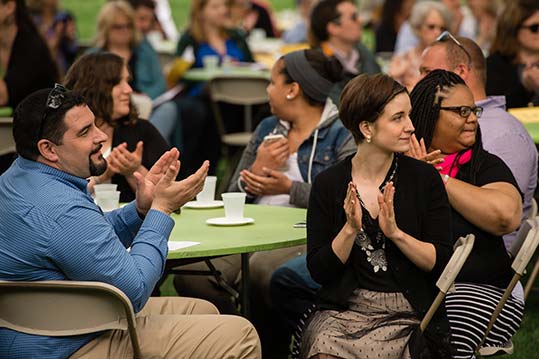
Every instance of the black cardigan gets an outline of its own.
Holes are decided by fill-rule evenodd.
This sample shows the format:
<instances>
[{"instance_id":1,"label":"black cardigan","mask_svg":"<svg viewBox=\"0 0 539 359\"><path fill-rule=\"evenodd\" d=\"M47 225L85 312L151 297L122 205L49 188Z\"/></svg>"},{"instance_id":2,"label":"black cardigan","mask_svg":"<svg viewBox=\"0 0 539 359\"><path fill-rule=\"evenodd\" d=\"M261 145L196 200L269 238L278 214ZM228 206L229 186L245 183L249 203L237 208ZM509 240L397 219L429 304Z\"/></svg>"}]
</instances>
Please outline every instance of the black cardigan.
<instances>
[{"instance_id":1,"label":"black cardigan","mask_svg":"<svg viewBox=\"0 0 539 359\"><path fill-rule=\"evenodd\" d=\"M415 238L434 244L436 251L436 263L431 273L424 272L412 263L390 240L386 240L386 254L389 270L401 286L401 290L420 318L424 316L437 294L435 283L451 256L453 242L450 207L440 176L432 166L406 156L400 156L398 163L396 189L394 202L396 221L401 230ZM312 187L307 216L307 264L312 277L323 286L318 293L319 307L324 309L346 310L348 299L354 290L359 287L358 280L361 251L355 244L348 260L344 265L331 249L331 243L346 222L343 206L348 184L351 180L351 156L318 175ZM449 326L443 304L430 323L425 336L434 347L449 349ZM424 350L424 345L414 348L414 336L410 345L411 352ZM432 357L441 357L442 353L431 354Z\"/></svg>"}]
</instances>

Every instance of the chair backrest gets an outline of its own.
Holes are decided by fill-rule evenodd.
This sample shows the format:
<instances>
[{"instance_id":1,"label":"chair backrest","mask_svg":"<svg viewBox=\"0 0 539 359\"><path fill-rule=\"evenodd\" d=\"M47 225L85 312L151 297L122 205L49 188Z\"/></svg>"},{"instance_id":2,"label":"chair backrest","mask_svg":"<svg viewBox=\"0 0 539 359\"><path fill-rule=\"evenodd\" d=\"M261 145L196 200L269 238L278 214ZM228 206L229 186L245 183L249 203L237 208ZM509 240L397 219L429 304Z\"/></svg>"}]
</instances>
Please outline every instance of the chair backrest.
<instances>
[{"instance_id":1,"label":"chair backrest","mask_svg":"<svg viewBox=\"0 0 539 359\"><path fill-rule=\"evenodd\" d=\"M132 305L129 299L122 291L111 285L99 282L63 281L35 281L31 282L13 281L0 281L0 326L28 334L48 336L68 336L92 333L110 329L128 330L132 341L135 359L141 357L135 325L135 317Z\"/></svg>"},{"instance_id":2,"label":"chair backrest","mask_svg":"<svg viewBox=\"0 0 539 359\"><path fill-rule=\"evenodd\" d=\"M536 198L532 198L531 206L532 205L530 212L528 216L528 220L529 219L536 217L537 217L538 213L538 205L536 200L534 199Z\"/></svg>"},{"instance_id":3,"label":"chair backrest","mask_svg":"<svg viewBox=\"0 0 539 359\"><path fill-rule=\"evenodd\" d=\"M528 264L536 250L539 243L539 217L536 217L526 220L523 225L527 230L521 235L525 238L520 245L517 252L512 264L512 268L514 272L522 276Z\"/></svg>"},{"instance_id":4,"label":"chair backrest","mask_svg":"<svg viewBox=\"0 0 539 359\"><path fill-rule=\"evenodd\" d=\"M452 286L456 278L467 259L473 247L475 237L473 234L469 234L465 237L461 237L454 243L454 251L436 284L440 291L419 325L422 332L425 330L433 316L442 302L446 294Z\"/></svg>"},{"instance_id":5,"label":"chair backrest","mask_svg":"<svg viewBox=\"0 0 539 359\"><path fill-rule=\"evenodd\" d=\"M212 79L209 85L211 98L213 102L217 120L219 121L218 126L221 134L224 134L224 127L222 118L214 103L219 101L237 105L241 105L245 106L244 124L244 131L248 132L252 131L251 108L252 105L263 104L268 102L268 96L266 90L269 81L268 79L254 76L219 76Z\"/></svg>"},{"instance_id":6,"label":"chair backrest","mask_svg":"<svg viewBox=\"0 0 539 359\"><path fill-rule=\"evenodd\" d=\"M476 353L479 353L483 344L507 301L516 285L524 273L525 269L539 245L539 217L535 217L526 221L529 227L524 240L518 251L518 252L512 263L512 268L515 273L497 305L490 320L485 333L480 343L476 349Z\"/></svg>"}]
</instances>

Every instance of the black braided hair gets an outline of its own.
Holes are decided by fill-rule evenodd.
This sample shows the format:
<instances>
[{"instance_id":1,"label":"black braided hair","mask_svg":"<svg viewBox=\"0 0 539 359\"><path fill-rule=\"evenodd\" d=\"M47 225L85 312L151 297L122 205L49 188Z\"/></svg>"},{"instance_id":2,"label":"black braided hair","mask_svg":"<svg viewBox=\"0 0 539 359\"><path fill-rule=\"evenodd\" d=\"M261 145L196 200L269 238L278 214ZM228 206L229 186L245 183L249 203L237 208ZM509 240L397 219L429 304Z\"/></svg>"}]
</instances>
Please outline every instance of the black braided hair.
<instances>
[{"instance_id":1,"label":"black braided hair","mask_svg":"<svg viewBox=\"0 0 539 359\"><path fill-rule=\"evenodd\" d=\"M417 83L410 95L412 107L410 115L413 124L415 128L415 134L418 139L423 138L427 150L431 145L435 128L440 115L440 106L443 99L447 97L449 90L458 85L466 85L463 79L455 73L443 70L434 70ZM474 145L472 147L472 156L470 164L465 170L459 171L458 178L472 184L476 184L476 176L483 157L483 151L480 128L478 126ZM454 163L458 163L458 158L468 149L464 149L459 153Z\"/></svg>"}]
</instances>

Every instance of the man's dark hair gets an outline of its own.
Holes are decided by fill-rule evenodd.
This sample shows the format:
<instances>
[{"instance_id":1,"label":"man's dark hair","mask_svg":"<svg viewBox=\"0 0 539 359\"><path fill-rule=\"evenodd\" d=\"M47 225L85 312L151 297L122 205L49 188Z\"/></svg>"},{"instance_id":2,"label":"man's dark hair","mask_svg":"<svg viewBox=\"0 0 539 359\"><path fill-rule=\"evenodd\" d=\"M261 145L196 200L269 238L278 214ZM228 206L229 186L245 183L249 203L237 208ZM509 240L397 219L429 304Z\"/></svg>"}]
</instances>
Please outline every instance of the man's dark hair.
<instances>
[{"instance_id":1,"label":"man's dark hair","mask_svg":"<svg viewBox=\"0 0 539 359\"><path fill-rule=\"evenodd\" d=\"M35 92L26 97L15 109L13 120L13 135L16 146L16 152L22 157L35 161L40 154L37 145L40 139L47 139L56 144L61 144L63 136L67 128L64 119L67 112L75 106L87 105L84 99L80 94L70 91L63 93L62 105L55 109L46 107L48 97L52 89L43 89Z\"/></svg>"},{"instance_id":2,"label":"man's dark hair","mask_svg":"<svg viewBox=\"0 0 539 359\"><path fill-rule=\"evenodd\" d=\"M323 0L318 2L312 10L310 20L310 42L312 47L319 47L321 43L329 39L329 35L327 31L327 25L332 21L337 21L340 15L337 10L337 6L342 3L349 2L354 4L353 0Z\"/></svg>"}]
</instances>

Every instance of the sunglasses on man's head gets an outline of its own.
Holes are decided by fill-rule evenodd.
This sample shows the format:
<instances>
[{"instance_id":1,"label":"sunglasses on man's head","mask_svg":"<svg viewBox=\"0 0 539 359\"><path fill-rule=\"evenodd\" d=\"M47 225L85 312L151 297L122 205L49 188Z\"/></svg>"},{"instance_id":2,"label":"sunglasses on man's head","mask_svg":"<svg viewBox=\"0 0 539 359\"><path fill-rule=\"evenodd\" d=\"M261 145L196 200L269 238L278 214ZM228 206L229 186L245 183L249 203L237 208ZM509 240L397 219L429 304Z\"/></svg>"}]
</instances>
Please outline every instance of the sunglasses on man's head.
<instances>
[{"instance_id":1,"label":"sunglasses on man's head","mask_svg":"<svg viewBox=\"0 0 539 359\"><path fill-rule=\"evenodd\" d=\"M69 91L63 85L56 83L53 89L49 93L46 102L46 107L41 121L38 135L38 139L41 139L43 135L44 124L51 110L55 110L62 106L65 100L66 95Z\"/></svg>"},{"instance_id":2,"label":"sunglasses on man's head","mask_svg":"<svg viewBox=\"0 0 539 359\"><path fill-rule=\"evenodd\" d=\"M438 42L444 42L448 40L449 40L455 43L458 47L462 49L466 55L468 60L468 66L471 67L472 62L472 58L470 54L462 44L462 43L455 38L449 31L444 31L439 35L435 41Z\"/></svg>"},{"instance_id":3,"label":"sunglasses on man's head","mask_svg":"<svg viewBox=\"0 0 539 359\"><path fill-rule=\"evenodd\" d=\"M451 107L440 107L439 106L440 110L445 110L454 112L458 114L462 117L466 119L470 116L472 112L474 113L477 118L480 118L483 112L483 108L481 107L476 106L472 107L468 106L455 106Z\"/></svg>"},{"instance_id":4,"label":"sunglasses on man's head","mask_svg":"<svg viewBox=\"0 0 539 359\"><path fill-rule=\"evenodd\" d=\"M535 24L525 25L521 25L520 28L524 29L528 29L531 32L535 34L539 33L539 23L533 23Z\"/></svg>"}]
</instances>

